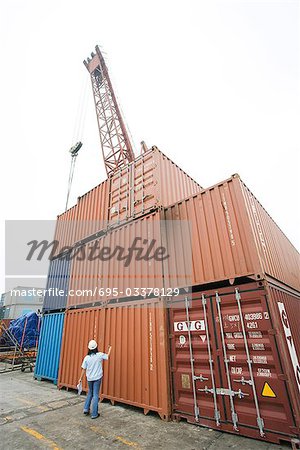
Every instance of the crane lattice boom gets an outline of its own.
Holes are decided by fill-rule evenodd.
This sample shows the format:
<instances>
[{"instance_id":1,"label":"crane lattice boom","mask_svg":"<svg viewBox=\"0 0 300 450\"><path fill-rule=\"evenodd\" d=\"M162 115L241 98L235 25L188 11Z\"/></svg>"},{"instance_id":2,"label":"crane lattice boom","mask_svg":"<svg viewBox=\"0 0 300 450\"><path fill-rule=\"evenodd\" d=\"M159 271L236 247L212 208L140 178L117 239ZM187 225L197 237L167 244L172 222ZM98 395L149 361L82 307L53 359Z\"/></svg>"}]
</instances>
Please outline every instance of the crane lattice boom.
<instances>
[{"instance_id":1,"label":"crane lattice boom","mask_svg":"<svg viewBox=\"0 0 300 450\"><path fill-rule=\"evenodd\" d=\"M134 153L112 86L105 61L98 46L95 47L96 54L92 53L91 56L92 59L88 58L84 63L90 74L95 104L101 144L106 171L108 176L112 175L115 172L129 163L134 160Z\"/></svg>"}]
</instances>

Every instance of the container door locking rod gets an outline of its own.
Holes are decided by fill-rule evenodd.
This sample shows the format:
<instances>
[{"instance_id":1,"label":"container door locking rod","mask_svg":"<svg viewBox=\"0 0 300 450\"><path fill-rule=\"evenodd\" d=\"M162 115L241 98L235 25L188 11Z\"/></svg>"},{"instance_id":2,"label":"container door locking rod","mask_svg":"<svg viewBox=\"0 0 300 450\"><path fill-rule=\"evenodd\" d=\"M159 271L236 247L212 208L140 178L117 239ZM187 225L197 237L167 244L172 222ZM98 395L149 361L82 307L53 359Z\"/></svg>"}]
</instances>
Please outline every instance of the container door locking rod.
<instances>
[{"instance_id":1,"label":"container door locking rod","mask_svg":"<svg viewBox=\"0 0 300 450\"><path fill-rule=\"evenodd\" d=\"M189 342L190 362L191 366L192 378L193 393L194 407L195 420L199 423L199 416L200 414L199 409L197 403L197 398L195 381L194 360L192 348L191 335L190 325L189 310L188 298L186 296L185 299L186 316L187 322L188 336Z\"/></svg>"},{"instance_id":2,"label":"container door locking rod","mask_svg":"<svg viewBox=\"0 0 300 450\"><path fill-rule=\"evenodd\" d=\"M220 303L221 305L221 299L216 291L216 300L219 318L220 327L222 343L226 373L227 381L229 390L232 392L232 388L230 375L229 370L229 361L227 357L227 353L226 349L224 333L222 317ZM235 409L234 403L233 396L229 396L231 411L232 415L233 427L235 431L239 431L238 428L238 417L236 412Z\"/></svg>"},{"instance_id":3,"label":"container door locking rod","mask_svg":"<svg viewBox=\"0 0 300 450\"><path fill-rule=\"evenodd\" d=\"M253 395L257 416L257 422L260 432L260 434L263 438L265 435L263 428L264 428L264 422L262 418L261 418L256 389L253 373L252 366L252 361L250 357L249 349L247 339L244 322L242 310L241 305L241 301L240 303L241 297L239 292L237 288L235 291L235 297L237 302L241 323L243 336L247 359L248 368L249 370L250 380L248 381L242 380L247 383L252 387Z\"/></svg>"},{"instance_id":4,"label":"container door locking rod","mask_svg":"<svg viewBox=\"0 0 300 450\"><path fill-rule=\"evenodd\" d=\"M220 413L218 409L217 400L216 387L215 383L213 367L213 363L210 345L210 340L208 326L207 314L206 307L207 301L204 295L202 293L202 301L204 316L206 334L207 344L209 359L210 375L211 373L212 388L214 404L214 414L217 426L220 426Z\"/></svg>"}]
</instances>

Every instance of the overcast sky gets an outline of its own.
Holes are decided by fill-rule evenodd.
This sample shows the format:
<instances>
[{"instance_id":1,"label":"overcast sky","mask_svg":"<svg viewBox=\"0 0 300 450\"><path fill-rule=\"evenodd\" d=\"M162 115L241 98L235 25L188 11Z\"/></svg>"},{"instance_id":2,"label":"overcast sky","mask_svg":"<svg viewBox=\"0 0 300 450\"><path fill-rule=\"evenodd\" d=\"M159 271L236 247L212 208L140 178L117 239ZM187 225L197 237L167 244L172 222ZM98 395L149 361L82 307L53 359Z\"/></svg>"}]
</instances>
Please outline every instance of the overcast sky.
<instances>
[{"instance_id":1,"label":"overcast sky","mask_svg":"<svg viewBox=\"0 0 300 450\"><path fill-rule=\"evenodd\" d=\"M69 149L78 137L85 143L78 158L70 204L74 204L77 197L104 180L105 175L89 76L82 62L98 43L106 53L109 67L125 116L138 151L140 142L143 138L149 146L156 145L203 186L207 187L238 173L296 247L300 250L299 173L300 162L299 139L300 108L299 96L300 18L298 1L258 1L166 0L152 1L2 0L0 4L0 60L1 156L1 233L5 219L53 219L64 210L70 161ZM0 292L4 290L4 238L1 238ZM85 122L77 118L85 115Z\"/></svg>"}]
</instances>

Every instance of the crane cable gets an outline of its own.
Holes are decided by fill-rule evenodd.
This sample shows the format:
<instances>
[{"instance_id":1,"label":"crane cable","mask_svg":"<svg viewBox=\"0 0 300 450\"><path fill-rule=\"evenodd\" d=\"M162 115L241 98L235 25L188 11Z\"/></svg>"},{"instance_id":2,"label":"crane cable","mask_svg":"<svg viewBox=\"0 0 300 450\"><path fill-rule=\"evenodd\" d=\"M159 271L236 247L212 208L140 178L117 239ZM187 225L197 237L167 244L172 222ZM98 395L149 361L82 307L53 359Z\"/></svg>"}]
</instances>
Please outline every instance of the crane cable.
<instances>
[{"instance_id":1,"label":"crane cable","mask_svg":"<svg viewBox=\"0 0 300 450\"><path fill-rule=\"evenodd\" d=\"M85 77L83 81L81 86L81 90L78 103L77 111L74 124L72 141L77 143L82 140L82 137L84 132L86 115L87 111L87 95L88 77ZM75 165L78 154L71 154L71 163L68 182L67 199L66 198L65 212L68 208L68 204L74 175Z\"/></svg>"}]
</instances>

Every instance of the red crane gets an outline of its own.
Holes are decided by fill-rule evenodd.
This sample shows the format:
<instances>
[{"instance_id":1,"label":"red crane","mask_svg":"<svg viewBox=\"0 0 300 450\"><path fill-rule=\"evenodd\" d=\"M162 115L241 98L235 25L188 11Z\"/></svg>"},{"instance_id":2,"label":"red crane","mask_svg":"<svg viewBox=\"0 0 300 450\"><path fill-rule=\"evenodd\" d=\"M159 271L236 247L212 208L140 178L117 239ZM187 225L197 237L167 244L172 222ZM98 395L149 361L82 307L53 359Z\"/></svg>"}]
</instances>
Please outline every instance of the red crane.
<instances>
[{"instance_id":1,"label":"red crane","mask_svg":"<svg viewBox=\"0 0 300 450\"><path fill-rule=\"evenodd\" d=\"M91 60L89 57L84 63L90 74L95 104L101 144L106 171L108 176L112 175L115 172L129 163L134 160L134 155L133 148L130 141L110 79L105 61L98 46L95 46L96 54L91 52Z\"/></svg>"}]
</instances>

